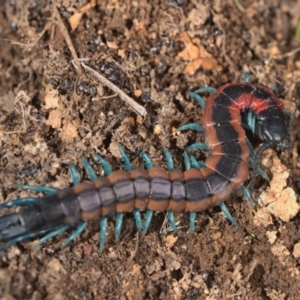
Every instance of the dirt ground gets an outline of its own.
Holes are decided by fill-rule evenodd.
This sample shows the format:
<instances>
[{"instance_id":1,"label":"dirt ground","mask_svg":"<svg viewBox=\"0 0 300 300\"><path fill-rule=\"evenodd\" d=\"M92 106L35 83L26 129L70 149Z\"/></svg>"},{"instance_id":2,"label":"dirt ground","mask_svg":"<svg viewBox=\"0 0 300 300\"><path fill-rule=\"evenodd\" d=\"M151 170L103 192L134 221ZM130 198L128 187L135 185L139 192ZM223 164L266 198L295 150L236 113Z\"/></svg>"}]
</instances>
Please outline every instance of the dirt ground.
<instances>
[{"instance_id":1,"label":"dirt ground","mask_svg":"<svg viewBox=\"0 0 300 300\"><path fill-rule=\"evenodd\" d=\"M163 213L155 214L147 236L138 235L131 213L125 216L120 242L114 242L114 220L109 222L106 247L102 254L98 249L99 222L91 222L83 234L65 248L60 249L61 242L70 232L49 241L38 252L31 251L35 241L20 243L9 248L2 254L0 264L0 299L187 299L300 299L300 221L299 217L300 159L299 103L300 95L300 38L296 38L296 29L300 16L300 0L264 0L259 1L217 0L120 1L116 0L86 2L71 0L44 1L0 0L0 144L0 166L1 202L34 194L16 188L16 183L54 186L60 189L71 185L68 164L75 163L83 179L88 177L79 158L86 156L95 168L97 175L103 175L103 170L92 156L96 152L104 156L115 170L123 167L117 148L117 142L124 147L134 166L142 165L139 152L144 151L150 154L155 166L166 166L162 148L168 146L177 167L183 169L183 153L193 141L203 142L203 136L190 131L179 133L174 129L189 122L201 122L202 111L187 92L200 86L219 86L224 83L243 81L242 71L249 72L252 82L270 86L277 86L285 107L293 114L294 120L290 128L294 143L290 150L270 149L263 156L261 166L271 179L270 183L258 176L253 195L257 202L255 209L238 193L225 203L240 226L235 228L217 207L198 214L195 233L189 232L188 214L176 214L179 230L172 233ZM122 101L116 92L101 83L81 66L82 61L133 99L137 105L148 113L144 117ZM193 154L202 160L206 154L198 151Z\"/></svg>"}]
</instances>

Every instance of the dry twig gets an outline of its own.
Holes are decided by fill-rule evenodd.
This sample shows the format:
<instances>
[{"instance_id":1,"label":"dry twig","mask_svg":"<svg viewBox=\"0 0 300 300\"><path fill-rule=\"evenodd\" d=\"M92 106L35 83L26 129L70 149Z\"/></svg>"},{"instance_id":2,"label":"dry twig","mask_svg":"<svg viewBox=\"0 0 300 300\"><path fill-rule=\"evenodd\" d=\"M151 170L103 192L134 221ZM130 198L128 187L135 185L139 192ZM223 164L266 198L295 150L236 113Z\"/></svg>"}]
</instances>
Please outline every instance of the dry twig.
<instances>
[{"instance_id":1,"label":"dry twig","mask_svg":"<svg viewBox=\"0 0 300 300\"><path fill-rule=\"evenodd\" d=\"M57 21L58 27L65 40L73 58L75 63L76 64L78 73L80 74L82 73L82 69L80 64L78 60L78 57L72 42L67 29L64 24L64 23L56 6L55 5L53 6Z\"/></svg>"},{"instance_id":2,"label":"dry twig","mask_svg":"<svg viewBox=\"0 0 300 300\"><path fill-rule=\"evenodd\" d=\"M82 67L92 75L99 81L104 85L120 96L121 99L128 105L143 117L145 117L147 113L144 107L141 106L137 103L123 91L111 82L102 75L82 62L81 63Z\"/></svg>"}]
</instances>

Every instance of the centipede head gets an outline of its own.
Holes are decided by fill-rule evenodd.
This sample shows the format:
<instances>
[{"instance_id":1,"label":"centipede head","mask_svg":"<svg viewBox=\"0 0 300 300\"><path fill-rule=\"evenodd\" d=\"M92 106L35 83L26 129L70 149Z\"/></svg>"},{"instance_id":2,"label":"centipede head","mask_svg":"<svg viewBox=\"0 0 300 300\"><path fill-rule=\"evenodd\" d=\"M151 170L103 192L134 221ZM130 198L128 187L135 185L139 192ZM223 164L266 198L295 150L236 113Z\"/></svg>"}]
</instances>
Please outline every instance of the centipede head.
<instances>
[{"instance_id":1,"label":"centipede head","mask_svg":"<svg viewBox=\"0 0 300 300\"><path fill-rule=\"evenodd\" d=\"M257 127L257 134L259 138L263 141L264 141L271 146L274 145L282 145L286 140L288 136L288 125L285 119L275 116L277 117L270 117L263 121L265 122L258 122Z\"/></svg>"},{"instance_id":2,"label":"centipede head","mask_svg":"<svg viewBox=\"0 0 300 300\"><path fill-rule=\"evenodd\" d=\"M267 149L276 146L282 149L287 149L291 148L292 144L292 138L289 132L290 124L291 123L290 116L284 112L280 111L279 113L269 116L263 120L257 123L256 132L257 136L263 141L265 142L258 150L255 156L254 165L253 176L250 183L250 190L253 190L256 175L260 158L263 152Z\"/></svg>"}]
</instances>

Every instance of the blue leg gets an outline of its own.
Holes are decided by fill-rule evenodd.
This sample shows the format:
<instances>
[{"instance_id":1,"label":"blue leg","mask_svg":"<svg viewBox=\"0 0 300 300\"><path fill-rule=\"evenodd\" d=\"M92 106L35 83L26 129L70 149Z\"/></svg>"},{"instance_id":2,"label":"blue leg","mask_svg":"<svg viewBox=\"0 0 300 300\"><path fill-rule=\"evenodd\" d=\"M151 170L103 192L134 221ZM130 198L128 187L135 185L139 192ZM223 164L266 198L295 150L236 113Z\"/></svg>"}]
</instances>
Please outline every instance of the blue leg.
<instances>
[{"instance_id":1,"label":"blue leg","mask_svg":"<svg viewBox=\"0 0 300 300\"><path fill-rule=\"evenodd\" d=\"M239 227L238 223L235 220L230 213L227 207L224 203L225 202L223 202L219 204L220 209L221 209L229 221L234 225L238 227Z\"/></svg>"},{"instance_id":2,"label":"blue leg","mask_svg":"<svg viewBox=\"0 0 300 300\"><path fill-rule=\"evenodd\" d=\"M53 237L57 236L61 234L67 230L70 226L69 224L67 225L63 225L61 226L57 229L49 233L39 240L39 241L34 247L34 249L36 249L40 248L41 245Z\"/></svg>"},{"instance_id":3,"label":"blue leg","mask_svg":"<svg viewBox=\"0 0 300 300\"><path fill-rule=\"evenodd\" d=\"M248 188L247 189L244 185L240 187L240 189L241 191L249 202L252 208L253 207L255 206L255 202L252 196L252 194Z\"/></svg>"},{"instance_id":4,"label":"blue leg","mask_svg":"<svg viewBox=\"0 0 300 300\"><path fill-rule=\"evenodd\" d=\"M106 237L107 225L107 217L102 217L100 220L100 237L99 242L100 252L102 252L104 248L105 244Z\"/></svg>"},{"instance_id":5,"label":"blue leg","mask_svg":"<svg viewBox=\"0 0 300 300\"><path fill-rule=\"evenodd\" d=\"M104 170L105 175L107 176L112 173L112 169L110 165L103 157L98 154L94 154L96 159L97 159L102 166Z\"/></svg>"},{"instance_id":6,"label":"blue leg","mask_svg":"<svg viewBox=\"0 0 300 300\"><path fill-rule=\"evenodd\" d=\"M208 87L203 87L196 90L192 92L189 92L188 95L195 99L201 107L203 109L205 109L206 104L202 97L198 94L203 93L208 93L212 94L216 92L216 88L207 86Z\"/></svg>"},{"instance_id":7,"label":"blue leg","mask_svg":"<svg viewBox=\"0 0 300 300\"><path fill-rule=\"evenodd\" d=\"M124 166L126 171L132 170L132 166L130 161L127 155L122 147L118 144L117 144L121 155L124 162Z\"/></svg>"},{"instance_id":8,"label":"blue leg","mask_svg":"<svg viewBox=\"0 0 300 300\"><path fill-rule=\"evenodd\" d=\"M270 182L270 179L266 173L258 166L257 171L258 174L267 181ZM255 167L253 162L251 161L249 161L248 164L251 169L254 169Z\"/></svg>"},{"instance_id":9,"label":"blue leg","mask_svg":"<svg viewBox=\"0 0 300 300\"><path fill-rule=\"evenodd\" d=\"M148 209L146 212L145 223L144 222L143 232L144 236L146 234L148 230L152 219L153 213L153 211Z\"/></svg>"},{"instance_id":10,"label":"blue leg","mask_svg":"<svg viewBox=\"0 0 300 300\"><path fill-rule=\"evenodd\" d=\"M255 134L256 122L256 118L254 114L252 113L254 112L249 111L247 115L247 123L250 128L251 132L254 134Z\"/></svg>"},{"instance_id":11,"label":"blue leg","mask_svg":"<svg viewBox=\"0 0 300 300\"><path fill-rule=\"evenodd\" d=\"M276 86L271 86L270 88L273 93L277 96L279 95L278 87Z\"/></svg>"},{"instance_id":12,"label":"blue leg","mask_svg":"<svg viewBox=\"0 0 300 300\"><path fill-rule=\"evenodd\" d=\"M85 157L82 157L81 160L87 172L88 176L91 181L95 181L97 178L96 174L92 166L91 165Z\"/></svg>"},{"instance_id":13,"label":"blue leg","mask_svg":"<svg viewBox=\"0 0 300 300\"><path fill-rule=\"evenodd\" d=\"M185 169L188 170L191 168L191 162L189 157L186 151L185 150L183 155L184 157L184 161Z\"/></svg>"},{"instance_id":14,"label":"blue leg","mask_svg":"<svg viewBox=\"0 0 300 300\"><path fill-rule=\"evenodd\" d=\"M143 228L143 234L145 235L147 232L150 225L152 219L153 211L148 209L146 212L145 222ZM153 166L153 164L150 158L147 153L141 152L140 155L143 159L145 164L146 169L151 169ZM137 223L137 220L136 221Z\"/></svg>"},{"instance_id":15,"label":"blue leg","mask_svg":"<svg viewBox=\"0 0 300 300\"><path fill-rule=\"evenodd\" d=\"M36 204L38 202L38 198L28 197L24 197L26 198L22 198L7 202L1 204L0 207L1 208L9 208L19 206L26 206Z\"/></svg>"},{"instance_id":16,"label":"blue leg","mask_svg":"<svg viewBox=\"0 0 300 300\"><path fill-rule=\"evenodd\" d=\"M207 93L212 94L216 93L217 89L213 87L207 86L205 87L203 87L198 89L194 91L192 92L194 93L198 93L196 94L203 93Z\"/></svg>"},{"instance_id":17,"label":"blue leg","mask_svg":"<svg viewBox=\"0 0 300 300\"><path fill-rule=\"evenodd\" d=\"M174 170L174 162L171 154L167 148L165 147L163 148L164 152L167 162L167 167L168 171L170 171ZM175 217L173 212L169 211L168 210L167 214L170 225L173 230L176 231L177 229L175 221Z\"/></svg>"},{"instance_id":18,"label":"blue leg","mask_svg":"<svg viewBox=\"0 0 300 300\"><path fill-rule=\"evenodd\" d=\"M247 131L249 131L255 134L256 128L256 117L252 111L250 110L245 112L244 111L241 115L242 119L242 127Z\"/></svg>"},{"instance_id":19,"label":"blue leg","mask_svg":"<svg viewBox=\"0 0 300 300\"><path fill-rule=\"evenodd\" d=\"M42 235L48 232L49 231L44 229L33 233L26 233L22 235L9 240L9 241L5 243L0 246L0 250L3 250L7 248L12 245L16 244L16 243L31 239Z\"/></svg>"},{"instance_id":20,"label":"blue leg","mask_svg":"<svg viewBox=\"0 0 300 300\"><path fill-rule=\"evenodd\" d=\"M167 214L168 218L171 228L175 231L177 231L177 227L175 221L174 213L170 211L168 211Z\"/></svg>"},{"instance_id":21,"label":"blue leg","mask_svg":"<svg viewBox=\"0 0 300 300\"><path fill-rule=\"evenodd\" d=\"M195 99L202 109L205 109L206 104L203 98L199 95L194 92L189 92L188 95L193 98Z\"/></svg>"},{"instance_id":22,"label":"blue leg","mask_svg":"<svg viewBox=\"0 0 300 300\"><path fill-rule=\"evenodd\" d=\"M72 183L74 186L79 184L80 182L80 178L77 170L75 166L76 165L70 164L69 167L71 175Z\"/></svg>"},{"instance_id":23,"label":"blue leg","mask_svg":"<svg viewBox=\"0 0 300 300\"><path fill-rule=\"evenodd\" d=\"M187 124L182 126L177 129L176 131L190 130L194 130L198 132L203 133L204 131L203 127L199 124L193 123L189 123Z\"/></svg>"},{"instance_id":24,"label":"blue leg","mask_svg":"<svg viewBox=\"0 0 300 300\"><path fill-rule=\"evenodd\" d=\"M248 124L247 124L243 122L242 121L242 126L244 130L248 131L252 131Z\"/></svg>"},{"instance_id":25,"label":"blue leg","mask_svg":"<svg viewBox=\"0 0 300 300\"><path fill-rule=\"evenodd\" d=\"M141 231L143 226L142 225L142 221L140 211L141 210L135 209L134 208L133 213L137 229L139 230L137 231Z\"/></svg>"},{"instance_id":26,"label":"blue leg","mask_svg":"<svg viewBox=\"0 0 300 300\"><path fill-rule=\"evenodd\" d=\"M191 151L199 149L205 151L209 151L209 147L204 143L195 143L191 145L187 148L187 152L191 152Z\"/></svg>"},{"instance_id":27,"label":"blue leg","mask_svg":"<svg viewBox=\"0 0 300 300\"><path fill-rule=\"evenodd\" d=\"M118 213L116 214L116 218L115 235L115 240L118 241L120 236L122 227L123 217L124 214L122 213Z\"/></svg>"},{"instance_id":28,"label":"blue leg","mask_svg":"<svg viewBox=\"0 0 300 300\"><path fill-rule=\"evenodd\" d=\"M244 72L241 73L243 73L244 81L246 82L250 82L251 81L250 76L248 73Z\"/></svg>"},{"instance_id":29,"label":"blue leg","mask_svg":"<svg viewBox=\"0 0 300 300\"><path fill-rule=\"evenodd\" d=\"M143 158L146 169L150 169L153 168L153 164L148 154L144 152L142 152L140 153L140 157L142 157Z\"/></svg>"},{"instance_id":30,"label":"blue leg","mask_svg":"<svg viewBox=\"0 0 300 300\"><path fill-rule=\"evenodd\" d=\"M190 228L191 232L194 232L195 228L195 222L196 216L196 212L190 212Z\"/></svg>"},{"instance_id":31,"label":"blue leg","mask_svg":"<svg viewBox=\"0 0 300 300\"><path fill-rule=\"evenodd\" d=\"M206 162L201 161L197 161L195 157L194 156L190 156L190 159L192 167L198 169L204 168L206 166L205 163Z\"/></svg>"},{"instance_id":32,"label":"blue leg","mask_svg":"<svg viewBox=\"0 0 300 300\"><path fill-rule=\"evenodd\" d=\"M24 189L30 190L32 191L45 193L49 195L57 195L57 194L59 191L60 190L52 187L41 186L25 185L21 184L17 184L18 187Z\"/></svg>"},{"instance_id":33,"label":"blue leg","mask_svg":"<svg viewBox=\"0 0 300 300\"><path fill-rule=\"evenodd\" d=\"M124 213L119 212L119 213L116 214L116 218L115 233L115 240L118 241L121 233L123 218ZM121 155L124 162L124 167L126 171L128 171L132 170L132 165L126 153L121 145L117 144Z\"/></svg>"},{"instance_id":34,"label":"blue leg","mask_svg":"<svg viewBox=\"0 0 300 300\"><path fill-rule=\"evenodd\" d=\"M80 235L87 225L87 222L85 221L81 221L78 225L77 227L71 234L67 239L65 239L61 245L61 248L65 247L67 245L73 240Z\"/></svg>"},{"instance_id":35,"label":"blue leg","mask_svg":"<svg viewBox=\"0 0 300 300\"><path fill-rule=\"evenodd\" d=\"M246 143L250 150L250 157L251 159L255 159L255 153L253 149L252 145L248 138L246 136Z\"/></svg>"},{"instance_id":36,"label":"blue leg","mask_svg":"<svg viewBox=\"0 0 300 300\"><path fill-rule=\"evenodd\" d=\"M172 171L174 168L174 162L171 154L167 148L165 146L163 149L165 157L167 161L167 167L168 171Z\"/></svg>"}]
</instances>

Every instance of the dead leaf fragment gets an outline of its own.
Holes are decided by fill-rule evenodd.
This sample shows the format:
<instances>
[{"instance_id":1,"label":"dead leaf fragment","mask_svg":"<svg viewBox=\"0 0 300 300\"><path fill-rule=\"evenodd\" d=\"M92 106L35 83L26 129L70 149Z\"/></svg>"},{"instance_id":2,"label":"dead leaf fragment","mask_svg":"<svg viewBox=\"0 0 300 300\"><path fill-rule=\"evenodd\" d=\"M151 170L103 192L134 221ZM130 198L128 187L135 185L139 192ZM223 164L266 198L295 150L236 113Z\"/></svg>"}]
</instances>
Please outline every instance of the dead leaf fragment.
<instances>
[{"instance_id":1,"label":"dead leaf fragment","mask_svg":"<svg viewBox=\"0 0 300 300\"><path fill-rule=\"evenodd\" d=\"M57 108L59 105L59 100L58 91L53 89L54 90L46 90L45 93L44 102L45 100L45 109Z\"/></svg>"},{"instance_id":2,"label":"dead leaf fragment","mask_svg":"<svg viewBox=\"0 0 300 300\"><path fill-rule=\"evenodd\" d=\"M294 257L296 258L300 258L300 243L298 243L294 245L293 254Z\"/></svg>"},{"instance_id":3,"label":"dead leaf fragment","mask_svg":"<svg viewBox=\"0 0 300 300\"><path fill-rule=\"evenodd\" d=\"M61 127L62 112L59 110L55 110L51 111L47 120L46 119L46 124L52 127L57 129Z\"/></svg>"},{"instance_id":4,"label":"dead leaf fragment","mask_svg":"<svg viewBox=\"0 0 300 300\"><path fill-rule=\"evenodd\" d=\"M269 212L284 221L287 222L297 214L300 208L299 204L297 202L297 198L296 194L293 189L287 186L287 178L289 177L289 173L284 165L282 165L278 157L274 156L271 170L273 177L270 183L270 188L263 192L259 197L259 201L264 204Z\"/></svg>"},{"instance_id":5,"label":"dead leaf fragment","mask_svg":"<svg viewBox=\"0 0 300 300\"><path fill-rule=\"evenodd\" d=\"M73 31L77 28L80 23L82 17L84 13L88 12L87 11L95 6L96 2L95 0L91 0L91 2L83 6L79 11L75 13L70 17L69 16L69 20L68 20L72 30Z\"/></svg>"},{"instance_id":6,"label":"dead leaf fragment","mask_svg":"<svg viewBox=\"0 0 300 300\"><path fill-rule=\"evenodd\" d=\"M205 70L214 70L218 68L218 61L209 53L206 50L201 44L199 39L195 38L191 39L189 35L185 32L181 32L179 36L179 40L185 45L185 48L177 55L176 59L182 59L189 62L184 71L190 75L194 75L196 71L201 68Z\"/></svg>"},{"instance_id":7,"label":"dead leaf fragment","mask_svg":"<svg viewBox=\"0 0 300 300\"><path fill-rule=\"evenodd\" d=\"M76 126L69 122L70 123L66 123L63 127L62 130L59 135L60 135L61 139L67 142L72 142L75 137L76 139L77 135L77 130Z\"/></svg>"}]
</instances>

